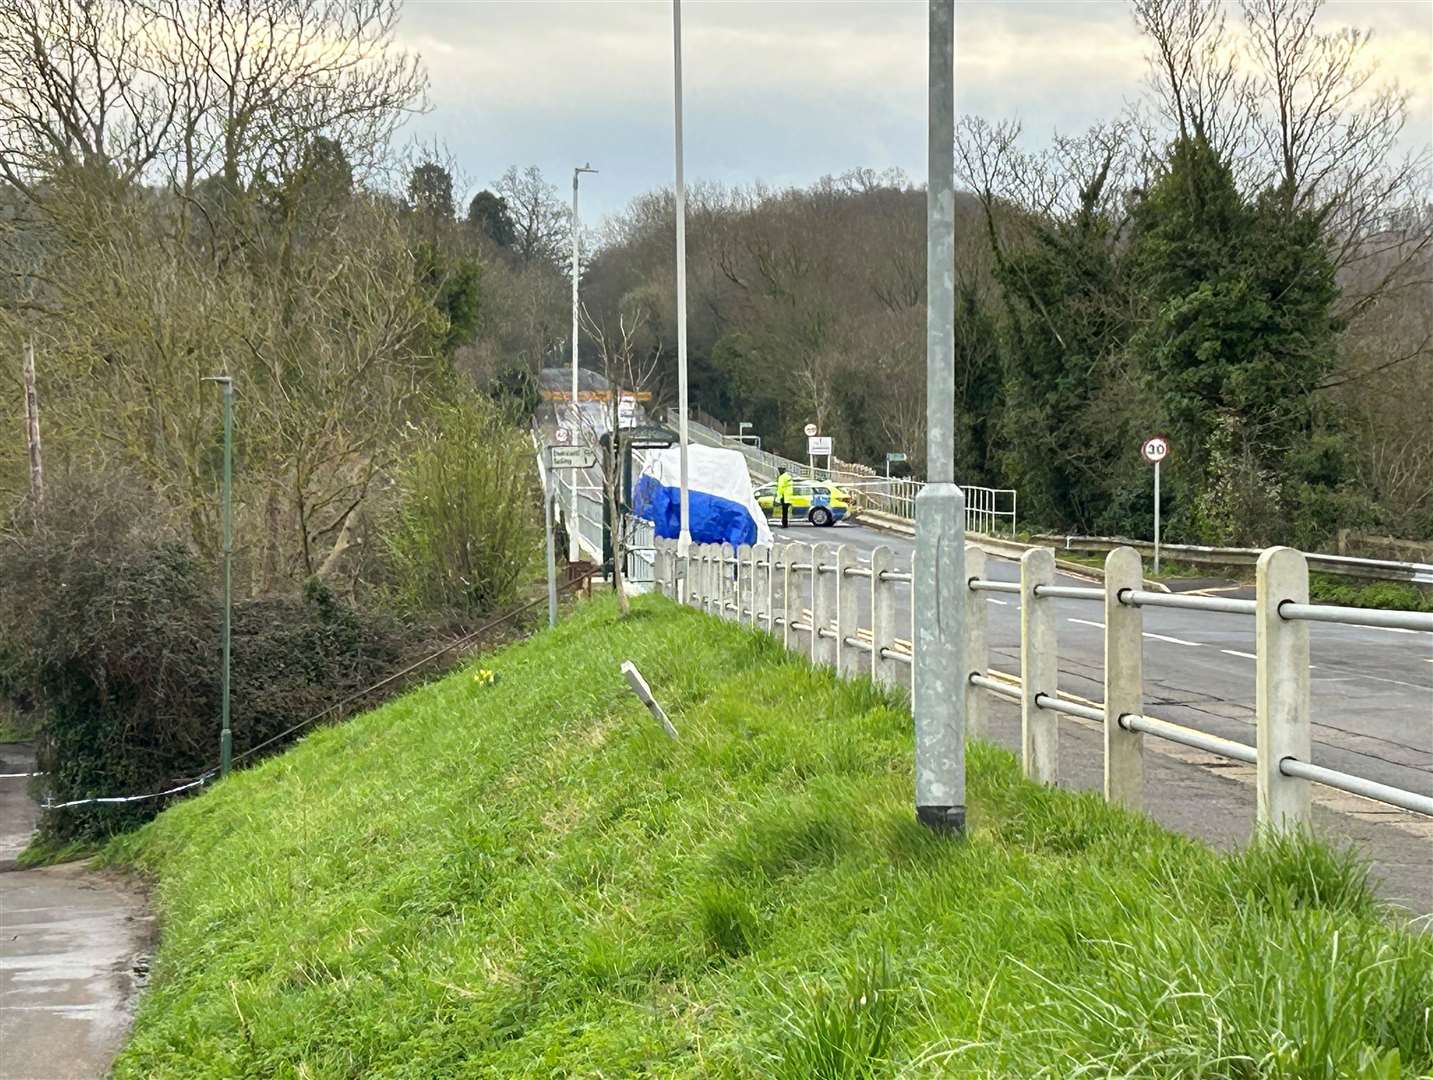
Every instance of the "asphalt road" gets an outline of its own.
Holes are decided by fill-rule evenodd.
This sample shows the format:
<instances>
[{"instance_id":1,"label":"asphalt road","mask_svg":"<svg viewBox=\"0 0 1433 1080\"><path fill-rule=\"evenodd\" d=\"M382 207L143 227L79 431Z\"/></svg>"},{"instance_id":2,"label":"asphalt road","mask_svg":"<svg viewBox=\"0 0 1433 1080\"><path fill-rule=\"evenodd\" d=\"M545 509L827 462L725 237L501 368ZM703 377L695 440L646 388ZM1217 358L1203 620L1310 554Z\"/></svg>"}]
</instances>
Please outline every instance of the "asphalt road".
<instances>
[{"instance_id":1,"label":"asphalt road","mask_svg":"<svg viewBox=\"0 0 1433 1080\"><path fill-rule=\"evenodd\" d=\"M1311 681L1314 719L1314 760L1318 764L1433 796L1433 634L1315 623L1311 630ZM1145 608L1144 702L1148 714L1252 745L1255 738L1255 624L1251 617L1185 610ZM1089 601L1057 599L1061 690L1096 701L1102 699L1103 635L1101 604ZM915 543L909 538L850 523L820 530L803 523L788 530L774 529L776 542L846 543L864 554L880 544L893 550L899 568L910 567ZM1019 674L1019 596L989 596L988 638L993 669ZM987 577L1017 582L1018 564L992 556L987 562ZM903 590L899 625L910 626L909 588ZM1061 573L1061 584L1089 584Z\"/></svg>"}]
</instances>

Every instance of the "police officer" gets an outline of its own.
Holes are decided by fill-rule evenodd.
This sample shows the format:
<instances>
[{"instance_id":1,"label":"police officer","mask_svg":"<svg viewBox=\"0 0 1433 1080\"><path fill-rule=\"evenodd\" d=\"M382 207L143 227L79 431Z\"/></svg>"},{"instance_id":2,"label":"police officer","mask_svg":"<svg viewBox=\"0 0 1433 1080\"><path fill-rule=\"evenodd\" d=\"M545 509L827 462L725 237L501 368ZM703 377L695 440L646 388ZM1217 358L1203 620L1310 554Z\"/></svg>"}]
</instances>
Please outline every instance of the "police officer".
<instances>
[{"instance_id":1,"label":"police officer","mask_svg":"<svg viewBox=\"0 0 1433 1080\"><path fill-rule=\"evenodd\" d=\"M789 528L789 510L793 487L792 478L783 466L778 471L774 498L781 511L781 525L783 529Z\"/></svg>"}]
</instances>

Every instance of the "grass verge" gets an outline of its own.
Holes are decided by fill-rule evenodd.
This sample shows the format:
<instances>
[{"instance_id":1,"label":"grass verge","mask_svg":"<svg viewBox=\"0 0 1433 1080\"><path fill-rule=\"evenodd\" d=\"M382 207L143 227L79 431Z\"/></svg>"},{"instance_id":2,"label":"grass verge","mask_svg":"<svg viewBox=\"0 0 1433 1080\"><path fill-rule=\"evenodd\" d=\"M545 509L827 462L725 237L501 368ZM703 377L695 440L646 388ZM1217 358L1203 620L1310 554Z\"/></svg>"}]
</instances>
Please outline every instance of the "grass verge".
<instances>
[{"instance_id":1,"label":"grass verge","mask_svg":"<svg viewBox=\"0 0 1433 1080\"><path fill-rule=\"evenodd\" d=\"M1098 799L1026 784L1010 754L977 742L969 750L971 835L964 843L936 839L912 820L909 714L901 700L862 681L841 683L758 635L649 597L622 621L609 601L587 603L555 630L483 658L495 685L462 672L306 740L287 754L237 775L110 846L106 857L152 874L164 938L117 1077L767 1076L805 1080L886 1076L1411 1077L1433 1069L1433 941L1382 921L1357 861L1305 839L1269 842L1227 858ZM626 689L617 667L626 658L640 666L682 734L669 742Z\"/></svg>"}]
</instances>

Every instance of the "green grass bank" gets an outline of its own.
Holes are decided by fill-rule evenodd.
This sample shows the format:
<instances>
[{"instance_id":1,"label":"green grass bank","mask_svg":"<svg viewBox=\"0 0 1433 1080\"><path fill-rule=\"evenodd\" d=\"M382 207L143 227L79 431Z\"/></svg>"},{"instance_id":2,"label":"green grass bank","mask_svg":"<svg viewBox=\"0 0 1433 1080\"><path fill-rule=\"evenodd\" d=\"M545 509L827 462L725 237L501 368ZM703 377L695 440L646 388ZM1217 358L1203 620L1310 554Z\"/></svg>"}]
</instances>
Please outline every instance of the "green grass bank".
<instances>
[{"instance_id":1,"label":"green grass bank","mask_svg":"<svg viewBox=\"0 0 1433 1080\"><path fill-rule=\"evenodd\" d=\"M482 659L499 679L487 686L464 671L306 740L111 844L106 856L151 874L163 933L152 980L116 1077L779 1077L1137 1077L1404 1078L1433 1072L1433 940L1383 921L1354 862L1307 841L1267 845L1227 858L1089 796L1031 787L1007 752L973 743L970 756L971 835L961 843L933 838L912 820L909 714L901 698L814 670L767 638L648 597L623 621L609 601L590 601L555 630ZM624 658L636 661L682 734L671 743L627 690L617 668Z\"/></svg>"}]
</instances>

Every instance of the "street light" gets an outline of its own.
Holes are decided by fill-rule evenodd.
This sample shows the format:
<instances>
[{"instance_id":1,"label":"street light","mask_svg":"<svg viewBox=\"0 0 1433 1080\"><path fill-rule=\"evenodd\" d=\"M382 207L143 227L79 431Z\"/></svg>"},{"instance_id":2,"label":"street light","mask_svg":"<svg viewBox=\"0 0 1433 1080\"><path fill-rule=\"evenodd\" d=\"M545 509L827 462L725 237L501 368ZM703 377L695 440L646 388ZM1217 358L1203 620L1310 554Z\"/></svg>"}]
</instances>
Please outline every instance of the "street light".
<instances>
[{"instance_id":1,"label":"street light","mask_svg":"<svg viewBox=\"0 0 1433 1080\"><path fill-rule=\"evenodd\" d=\"M573 169L572 192L571 279L572 303L572 395L571 402L574 420L574 436L580 427L579 418L579 254L580 238L578 201L579 177L583 173L596 173L589 163ZM571 500L569 522L569 562L576 562L579 557L577 520L578 516L578 498L577 485L574 481L571 485Z\"/></svg>"},{"instance_id":2,"label":"street light","mask_svg":"<svg viewBox=\"0 0 1433 1080\"><path fill-rule=\"evenodd\" d=\"M223 535L224 603L222 630L221 721L220 776L229 775L232 759L232 736L230 722L232 581L233 532L232 527L232 420L233 388L231 376L220 376L200 379L218 384L222 389L224 435L223 486Z\"/></svg>"},{"instance_id":3,"label":"street light","mask_svg":"<svg viewBox=\"0 0 1433 1080\"><path fill-rule=\"evenodd\" d=\"M915 732L916 813L919 821L936 831L960 835L965 827L964 703L967 680L964 615L965 587L964 495L954 480L954 121L954 0L931 0L929 6L927 256L927 483L915 500L916 542L913 581L915 631L912 698Z\"/></svg>"},{"instance_id":4,"label":"street light","mask_svg":"<svg viewBox=\"0 0 1433 1080\"><path fill-rule=\"evenodd\" d=\"M691 546L689 500L688 453L688 395L686 301L685 199L682 124L683 115L682 89L681 0L673 0L674 94L675 140L675 203L679 429L680 525L678 543L678 554L685 557Z\"/></svg>"}]
</instances>

